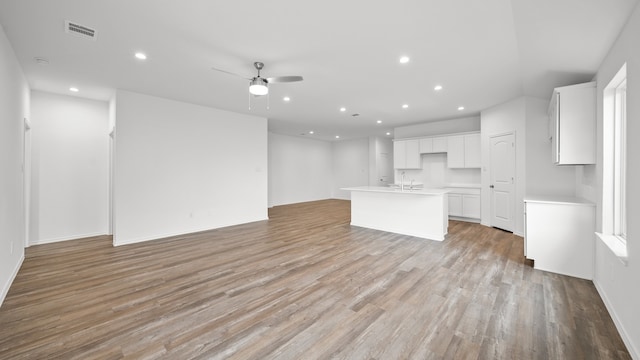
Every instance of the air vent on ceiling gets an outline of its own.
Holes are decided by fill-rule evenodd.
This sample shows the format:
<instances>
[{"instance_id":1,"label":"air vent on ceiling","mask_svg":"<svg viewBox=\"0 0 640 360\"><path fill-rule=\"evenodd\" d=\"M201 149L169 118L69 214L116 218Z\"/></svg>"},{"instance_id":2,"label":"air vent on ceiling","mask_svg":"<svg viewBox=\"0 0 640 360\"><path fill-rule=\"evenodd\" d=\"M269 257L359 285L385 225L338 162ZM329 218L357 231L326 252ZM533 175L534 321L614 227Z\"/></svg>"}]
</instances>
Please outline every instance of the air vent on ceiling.
<instances>
[{"instance_id":1,"label":"air vent on ceiling","mask_svg":"<svg viewBox=\"0 0 640 360\"><path fill-rule=\"evenodd\" d=\"M70 21L65 21L65 32L79 36L89 39L96 40L96 31L90 28Z\"/></svg>"}]
</instances>

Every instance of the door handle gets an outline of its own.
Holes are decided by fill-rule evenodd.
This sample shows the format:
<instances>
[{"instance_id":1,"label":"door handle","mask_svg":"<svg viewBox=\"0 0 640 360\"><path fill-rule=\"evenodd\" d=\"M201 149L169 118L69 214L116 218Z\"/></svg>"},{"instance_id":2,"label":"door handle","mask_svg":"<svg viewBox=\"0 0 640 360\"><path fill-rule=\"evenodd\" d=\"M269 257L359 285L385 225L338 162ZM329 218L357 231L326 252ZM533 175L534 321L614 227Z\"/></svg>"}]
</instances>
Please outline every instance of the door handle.
<instances>
[{"instance_id":1,"label":"door handle","mask_svg":"<svg viewBox=\"0 0 640 360\"><path fill-rule=\"evenodd\" d=\"M494 185L490 185L490 188L493 189L494 187Z\"/></svg>"}]
</instances>

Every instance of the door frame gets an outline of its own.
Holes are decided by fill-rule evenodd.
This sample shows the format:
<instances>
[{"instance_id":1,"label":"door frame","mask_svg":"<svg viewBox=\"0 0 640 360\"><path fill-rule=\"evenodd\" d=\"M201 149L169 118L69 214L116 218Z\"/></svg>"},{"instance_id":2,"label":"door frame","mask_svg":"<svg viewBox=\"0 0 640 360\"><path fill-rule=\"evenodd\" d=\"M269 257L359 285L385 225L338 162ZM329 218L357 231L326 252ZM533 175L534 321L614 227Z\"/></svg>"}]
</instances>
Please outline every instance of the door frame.
<instances>
[{"instance_id":1,"label":"door frame","mask_svg":"<svg viewBox=\"0 0 640 360\"><path fill-rule=\"evenodd\" d=\"M24 116L23 119L23 154L22 165L23 187L23 235L23 248L26 248L30 246L31 205L31 182L32 142L32 127L28 117Z\"/></svg>"},{"instance_id":2,"label":"door frame","mask_svg":"<svg viewBox=\"0 0 640 360\"><path fill-rule=\"evenodd\" d=\"M516 227L516 222L515 218L516 212L517 190L518 186L517 167L517 135L515 130L502 132L489 135L489 152L488 156L489 170L488 178L489 186L491 185L493 166L491 159L492 143L492 139L498 137L510 135L513 136L513 175L511 207L511 229L502 229L515 233ZM493 189L489 187L489 226L495 227L493 223L494 205Z\"/></svg>"}]
</instances>

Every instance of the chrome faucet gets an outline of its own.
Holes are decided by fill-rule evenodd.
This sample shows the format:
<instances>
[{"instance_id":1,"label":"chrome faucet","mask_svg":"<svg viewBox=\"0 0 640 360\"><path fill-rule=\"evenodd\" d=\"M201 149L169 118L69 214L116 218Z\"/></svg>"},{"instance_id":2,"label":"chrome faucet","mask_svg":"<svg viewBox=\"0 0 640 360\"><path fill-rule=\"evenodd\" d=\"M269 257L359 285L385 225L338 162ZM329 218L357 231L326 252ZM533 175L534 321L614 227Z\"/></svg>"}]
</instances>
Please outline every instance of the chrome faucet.
<instances>
[{"instance_id":1,"label":"chrome faucet","mask_svg":"<svg viewBox=\"0 0 640 360\"><path fill-rule=\"evenodd\" d=\"M404 191L404 183L405 173L403 170L401 173L401 191Z\"/></svg>"}]
</instances>

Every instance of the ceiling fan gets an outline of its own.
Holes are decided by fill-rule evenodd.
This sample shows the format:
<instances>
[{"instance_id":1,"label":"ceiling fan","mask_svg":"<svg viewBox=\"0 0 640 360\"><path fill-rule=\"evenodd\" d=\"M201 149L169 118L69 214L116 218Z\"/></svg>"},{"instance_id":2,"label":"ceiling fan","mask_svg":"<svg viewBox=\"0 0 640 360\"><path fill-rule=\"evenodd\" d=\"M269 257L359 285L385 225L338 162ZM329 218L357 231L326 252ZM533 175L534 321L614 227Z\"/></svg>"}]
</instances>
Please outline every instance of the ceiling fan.
<instances>
[{"instance_id":1,"label":"ceiling fan","mask_svg":"<svg viewBox=\"0 0 640 360\"><path fill-rule=\"evenodd\" d=\"M276 77L264 78L260 76L260 72L264 67L264 63L260 62L255 62L253 64L257 71L257 76L249 78L227 71L213 67L212 68L213 70L229 74L243 78L249 81L249 92L256 96L268 95L268 84L273 83L285 83L302 81L304 77L300 76L284 76Z\"/></svg>"}]
</instances>

